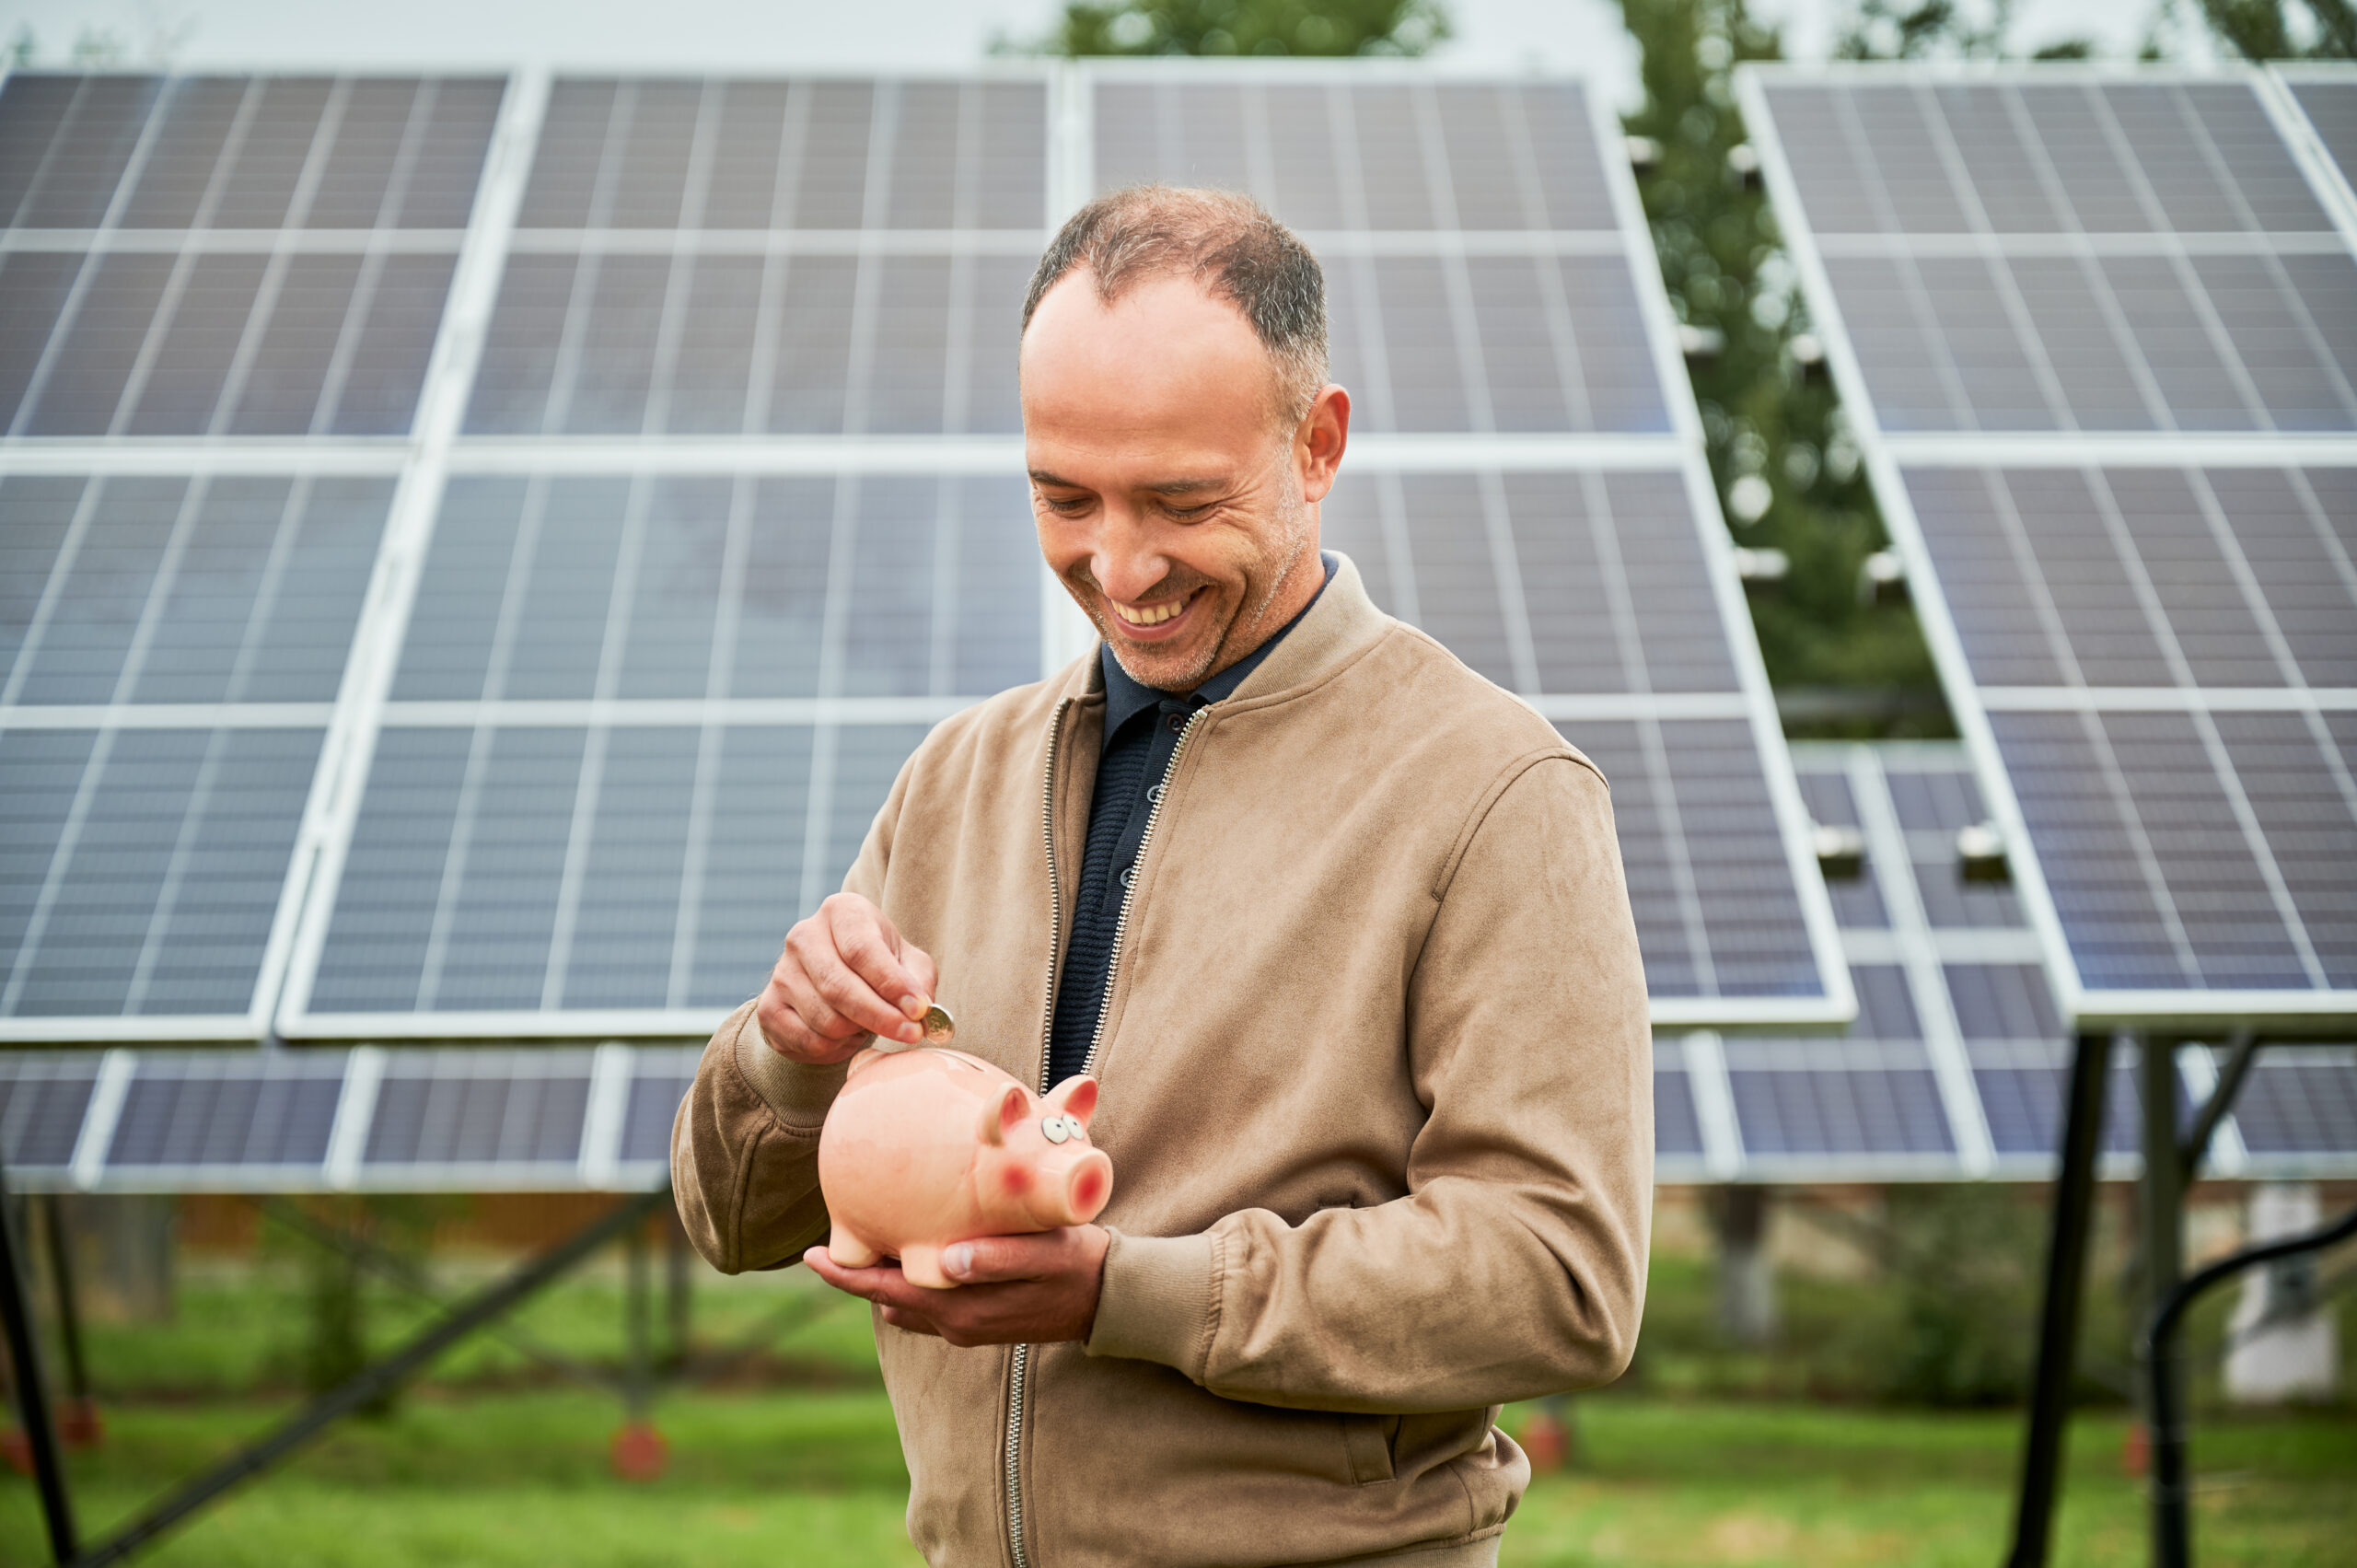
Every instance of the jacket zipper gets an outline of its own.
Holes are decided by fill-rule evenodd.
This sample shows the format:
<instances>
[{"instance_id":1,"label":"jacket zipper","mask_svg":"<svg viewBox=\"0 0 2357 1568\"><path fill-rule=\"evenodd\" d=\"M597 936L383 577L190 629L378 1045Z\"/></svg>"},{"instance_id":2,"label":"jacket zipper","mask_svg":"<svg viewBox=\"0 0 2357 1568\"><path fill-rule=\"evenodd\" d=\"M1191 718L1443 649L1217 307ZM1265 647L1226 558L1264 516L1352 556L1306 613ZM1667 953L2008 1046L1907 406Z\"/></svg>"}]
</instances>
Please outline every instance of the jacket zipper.
<instances>
[{"instance_id":1,"label":"jacket zipper","mask_svg":"<svg viewBox=\"0 0 2357 1568\"><path fill-rule=\"evenodd\" d=\"M1054 775L1061 748L1062 727L1074 698L1060 700L1051 718L1043 782L1042 831L1050 895L1051 937L1041 1032L1040 1078L1049 1074L1061 944L1061 889L1054 847ZM1020 1476L1020 1449L1027 1399L1028 1344L1019 1343L1011 1347L1005 1430L1002 1459L1009 1536L1009 1557L1014 1568L1032 1568L1025 1542L1025 1518Z\"/></svg>"},{"instance_id":2,"label":"jacket zipper","mask_svg":"<svg viewBox=\"0 0 2357 1568\"><path fill-rule=\"evenodd\" d=\"M1132 884L1125 888L1110 947L1098 1017L1083 1064L1083 1074L1093 1071L1099 1053L1134 895L1135 870L1143 866L1163 811L1167 784L1175 775L1188 740L1206 709L1198 709L1188 717L1155 789L1132 868ZM1029 1344L1018 1343L1012 1348L1003 1466L1012 1568L1032 1568L1025 1539L1025 1513L1020 1477L1020 1453L1026 1410ZM1053 836L1053 784L1064 713L1074 701L1067 697L1056 708L1050 737L1043 795L1043 832L1051 893L1051 946L1048 989L1043 1023L1039 1091L1043 1097L1051 1087L1052 1029L1061 936L1061 889L1056 869Z\"/></svg>"}]
</instances>

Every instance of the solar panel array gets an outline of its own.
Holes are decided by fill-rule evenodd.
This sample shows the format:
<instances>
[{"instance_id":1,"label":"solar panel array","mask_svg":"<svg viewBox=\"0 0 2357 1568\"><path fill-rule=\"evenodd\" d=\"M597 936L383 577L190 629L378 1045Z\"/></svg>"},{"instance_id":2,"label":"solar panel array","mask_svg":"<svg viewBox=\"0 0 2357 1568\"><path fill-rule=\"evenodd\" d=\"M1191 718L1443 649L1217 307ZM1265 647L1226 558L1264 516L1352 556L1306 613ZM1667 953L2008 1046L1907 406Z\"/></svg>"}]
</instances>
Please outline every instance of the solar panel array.
<instances>
[{"instance_id":1,"label":"solar panel array","mask_svg":"<svg viewBox=\"0 0 2357 1568\"><path fill-rule=\"evenodd\" d=\"M1867 848L1861 875L1829 882L1862 1010L1846 1036L1774 1038L1718 1031L1655 1039L1655 1099L1659 1169L1667 1180L2048 1179L2058 1146L2072 1043L2018 894L2005 883L1968 879L1957 858L1957 830L1986 820L1989 807L1962 747L1945 743L1805 744L1794 748L1801 788L1817 822L1860 830ZM2357 1175L2357 1047L2283 1046L2262 1052L2211 1147L2206 1174L2285 1179ZM2140 1086L2132 1057L2117 1058L2107 1092L2105 1148L2112 1175L2132 1171L2140 1140ZM2180 1126L2215 1086L2223 1052L2190 1046L2178 1051Z\"/></svg>"},{"instance_id":2,"label":"solar panel array","mask_svg":"<svg viewBox=\"0 0 2357 1568\"><path fill-rule=\"evenodd\" d=\"M1292 73L1005 69L944 80L9 76L0 87L0 395L12 422L0 444L0 790L10 802L0 877L0 1039L111 1040L694 1038L761 982L784 927L838 883L900 761L940 716L1061 663L1084 645L1037 560L1022 480L1013 362L1022 291L1051 225L1097 186L1157 175L1252 188L1307 231L1332 279L1337 373L1355 392L1363 438L1327 515L1381 599L1539 705L1612 773L1657 1010L1669 1020L1778 1025L1844 1016L1831 929L1709 488L1651 256L1610 125L1574 85L1441 81L1415 70Z\"/></svg>"},{"instance_id":3,"label":"solar panel array","mask_svg":"<svg viewBox=\"0 0 2357 1568\"><path fill-rule=\"evenodd\" d=\"M2208 1028L2235 1021L2328 1033L2357 1013L2357 206L2328 152L2346 148L2352 77L2020 69L1963 76L1911 69L1745 72L1742 99L1791 242L1958 716L1982 766L2069 1021Z\"/></svg>"}]
</instances>

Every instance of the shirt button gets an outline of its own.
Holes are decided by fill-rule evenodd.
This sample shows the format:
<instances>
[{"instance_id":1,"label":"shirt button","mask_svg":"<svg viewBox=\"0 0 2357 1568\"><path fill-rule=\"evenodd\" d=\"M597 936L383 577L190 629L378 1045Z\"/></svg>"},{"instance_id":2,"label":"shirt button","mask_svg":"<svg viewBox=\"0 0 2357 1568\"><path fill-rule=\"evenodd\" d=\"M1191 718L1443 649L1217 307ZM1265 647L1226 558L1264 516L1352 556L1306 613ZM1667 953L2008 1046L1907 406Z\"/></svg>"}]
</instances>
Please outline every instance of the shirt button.
<instances>
[{"instance_id":1,"label":"shirt button","mask_svg":"<svg viewBox=\"0 0 2357 1568\"><path fill-rule=\"evenodd\" d=\"M1162 802L1167 784L1157 783L1148 790L1148 797L1150 804L1158 806Z\"/></svg>"},{"instance_id":2,"label":"shirt button","mask_svg":"<svg viewBox=\"0 0 2357 1568\"><path fill-rule=\"evenodd\" d=\"M1122 887L1127 890L1132 885L1135 868L1132 866L1121 870L1119 879Z\"/></svg>"},{"instance_id":3,"label":"shirt button","mask_svg":"<svg viewBox=\"0 0 2357 1568\"><path fill-rule=\"evenodd\" d=\"M1167 728L1175 733L1182 732L1186 725L1186 716L1176 713L1167 715L1165 721Z\"/></svg>"}]
</instances>

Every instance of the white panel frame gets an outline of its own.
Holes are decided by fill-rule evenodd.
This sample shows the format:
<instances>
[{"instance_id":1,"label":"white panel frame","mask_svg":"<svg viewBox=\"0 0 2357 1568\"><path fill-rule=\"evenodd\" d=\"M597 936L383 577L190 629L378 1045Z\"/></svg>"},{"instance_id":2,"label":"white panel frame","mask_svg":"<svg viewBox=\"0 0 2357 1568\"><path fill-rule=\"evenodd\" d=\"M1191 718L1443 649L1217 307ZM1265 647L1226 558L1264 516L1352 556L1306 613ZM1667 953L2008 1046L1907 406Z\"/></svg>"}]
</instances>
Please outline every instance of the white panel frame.
<instances>
[{"instance_id":1,"label":"white panel frame","mask_svg":"<svg viewBox=\"0 0 2357 1568\"><path fill-rule=\"evenodd\" d=\"M1856 350L1766 98L1771 86L1836 87L1871 82L1904 85L1987 81L2246 83L2283 127L2261 71L2248 68L2199 69L2075 63L2064 65L1840 63L1808 67L1747 64L1736 70L1736 96L1830 367L1893 542L1905 562L1918 615L1980 785L2003 835L2014 879L2066 1020L2078 1031L2116 1027L2219 1035L2246 1024L2273 1034L2328 1033L2350 1028L2357 1016L2357 989L2200 991L2091 988L2080 972L1993 735L1988 691L1977 685L1902 476L1905 467L2018 465L2270 466L2357 462L2357 436L2207 435L2189 437L2170 432L2098 436L1887 435L1882 430ZM2328 215L2343 205L2333 190L2315 186L2315 169L2293 151Z\"/></svg>"}]
</instances>

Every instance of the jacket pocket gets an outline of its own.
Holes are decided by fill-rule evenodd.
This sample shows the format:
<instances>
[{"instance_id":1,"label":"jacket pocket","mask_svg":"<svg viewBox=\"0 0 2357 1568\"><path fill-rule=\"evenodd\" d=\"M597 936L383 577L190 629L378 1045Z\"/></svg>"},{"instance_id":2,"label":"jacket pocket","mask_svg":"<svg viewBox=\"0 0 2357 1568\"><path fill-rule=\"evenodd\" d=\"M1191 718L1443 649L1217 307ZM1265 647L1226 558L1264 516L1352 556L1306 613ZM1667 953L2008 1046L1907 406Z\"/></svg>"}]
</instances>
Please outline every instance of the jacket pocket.
<instances>
[{"instance_id":1,"label":"jacket pocket","mask_svg":"<svg viewBox=\"0 0 2357 1568\"><path fill-rule=\"evenodd\" d=\"M1395 1476L1392 1440L1399 1426L1399 1417L1364 1414L1339 1415L1349 1478L1353 1486L1391 1481Z\"/></svg>"}]
</instances>

